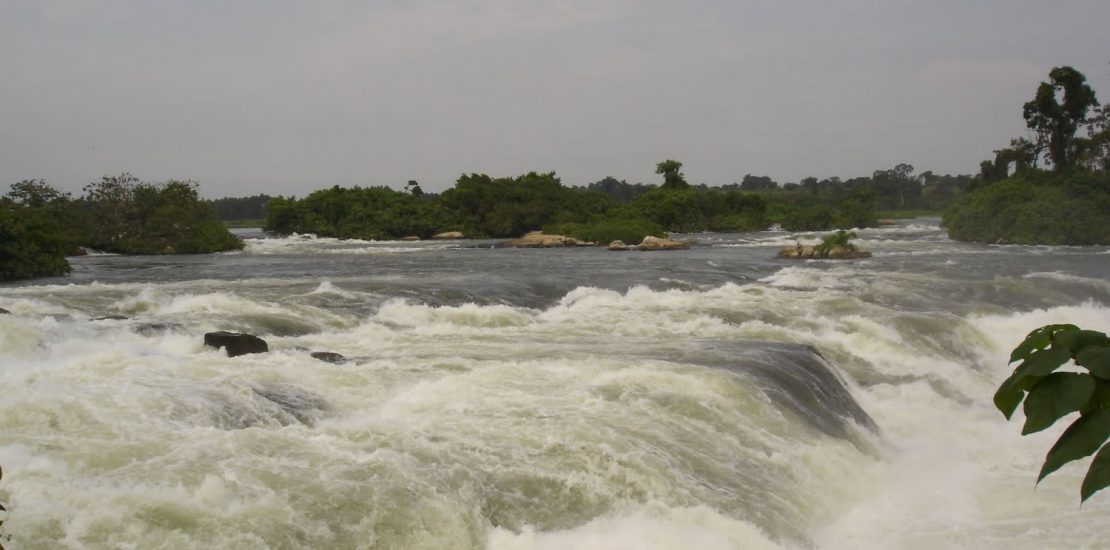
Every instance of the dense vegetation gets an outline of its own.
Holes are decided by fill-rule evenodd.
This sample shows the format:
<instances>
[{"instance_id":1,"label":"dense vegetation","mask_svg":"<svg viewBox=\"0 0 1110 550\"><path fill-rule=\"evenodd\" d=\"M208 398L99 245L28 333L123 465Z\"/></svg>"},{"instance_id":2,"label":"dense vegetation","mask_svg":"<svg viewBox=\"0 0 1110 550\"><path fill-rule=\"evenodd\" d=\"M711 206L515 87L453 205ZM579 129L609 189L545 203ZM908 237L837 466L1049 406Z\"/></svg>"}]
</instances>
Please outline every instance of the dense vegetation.
<instances>
[{"instance_id":1,"label":"dense vegetation","mask_svg":"<svg viewBox=\"0 0 1110 550\"><path fill-rule=\"evenodd\" d=\"M1038 476L1038 482L1067 463L1089 456L1097 452L1081 485L1081 502L1110 485L1110 445L1104 445L1110 437L1110 339L1102 332L1080 329L1072 324L1047 325L1031 332L1012 352L1009 363L1021 362L1010 377L1001 384L994 397L995 406L1009 419L1022 401L1025 418L1022 434L1026 435L1047 429L1059 419L1078 412L1079 416L1063 433L1049 451ZM1071 365L1080 367L1087 372L1056 372L1060 368Z\"/></svg>"},{"instance_id":2,"label":"dense vegetation","mask_svg":"<svg viewBox=\"0 0 1110 550\"><path fill-rule=\"evenodd\" d=\"M1057 67L1050 72L1049 81L1039 84L1034 99L1024 104L1024 116L1033 139L1012 139L1011 146L995 152L995 159L982 162L978 189L956 201L945 215L943 222L953 239L994 243L1073 245L1110 244L1110 130L1110 105L1099 106L1095 93L1081 73L1069 67Z\"/></svg>"},{"instance_id":3,"label":"dense vegetation","mask_svg":"<svg viewBox=\"0 0 1110 550\"><path fill-rule=\"evenodd\" d=\"M126 254L206 253L242 248L241 241L229 233L213 214L209 205L198 198L196 183L188 181L170 181L163 183L142 182L128 174L104 178L85 187L83 196L77 200L39 180L25 180L12 185L9 193L0 198L0 280L6 280L64 274L70 270L65 255L79 252L81 247Z\"/></svg>"},{"instance_id":4,"label":"dense vegetation","mask_svg":"<svg viewBox=\"0 0 1110 550\"><path fill-rule=\"evenodd\" d=\"M940 209L947 206L953 198L972 189L977 181L969 176L937 176L929 172L914 177L912 166L901 164L891 170L877 171L870 177L847 180L807 178L800 183L781 186L769 178L749 175L740 183L717 187L689 184L681 170L683 163L669 159L659 163L656 171L664 179L660 185L632 184L609 177L586 187L565 187L554 173L529 173L515 177L496 178L483 174L463 174L452 188L438 195L424 193L411 181L406 193L385 187L355 188L334 187L317 191L301 199L278 197L266 204L266 230L282 233L308 233L341 238L383 239L410 236L427 237L443 231L460 231L470 237L516 237L534 229L571 236L582 240L639 242L644 236L673 232L730 231L760 231L778 223L787 230L819 230L875 226L878 208Z\"/></svg>"}]
</instances>

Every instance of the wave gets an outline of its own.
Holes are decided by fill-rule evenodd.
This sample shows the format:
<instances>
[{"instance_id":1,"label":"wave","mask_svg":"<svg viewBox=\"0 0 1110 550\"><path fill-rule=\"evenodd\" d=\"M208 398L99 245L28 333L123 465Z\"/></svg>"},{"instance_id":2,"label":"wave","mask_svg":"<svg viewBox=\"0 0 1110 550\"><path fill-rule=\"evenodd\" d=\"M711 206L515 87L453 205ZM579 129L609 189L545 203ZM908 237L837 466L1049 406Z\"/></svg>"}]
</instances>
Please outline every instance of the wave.
<instances>
[{"instance_id":1,"label":"wave","mask_svg":"<svg viewBox=\"0 0 1110 550\"><path fill-rule=\"evenodd\" d=\"M923 273L869 273L859 263L823 267L789 266L755 284L657 290L638 285L623 291L578 286L547 307L467 303L435 305L358 290L350 281L254 280L253 284L94 285L3 289L0 301L13 315L0 316L0 456L21 517L16 535L94 547L172 540L218 546L281 546L293 532L304 546L383 545L511 548L620 547L888 548L1085 546L1109 536L1110 500L1094 498L1078 511L1074 507L1081 470L1067 467L1032 490L1039 461L1059 430L1024 438L994 410L989 396L1008 372L1008 349L1038 325L1063 321L1110 332L1110 308L1093 300L1054 308L960 312L890 295L931 294ZM233 358L202 346L202 332L224 328L260 331L271 344L271 353ZM1033 288L1051 281L1091 286L1066 274L1034 273L1015 282ZM345 365L326 365L307 356L311 350L336 351L353 359ZM142 334L135 325L155 320L180 324L178 329ZM97 310L127 312L133 319L91 321ZM1011 533L1015 520L1029 529L1020 541ZM854 414L843 395L865 414Z\"/></svg>"}]
</instances>

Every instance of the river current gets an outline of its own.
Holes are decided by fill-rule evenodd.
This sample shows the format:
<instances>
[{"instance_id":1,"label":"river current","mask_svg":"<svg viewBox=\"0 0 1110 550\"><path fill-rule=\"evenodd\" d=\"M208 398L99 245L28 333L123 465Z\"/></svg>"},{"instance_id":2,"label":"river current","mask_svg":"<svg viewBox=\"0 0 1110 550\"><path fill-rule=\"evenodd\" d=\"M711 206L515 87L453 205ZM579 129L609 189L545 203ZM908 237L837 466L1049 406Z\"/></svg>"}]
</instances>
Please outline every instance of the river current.
<instances>
[{"instance_id":1,"label":"river current","mask_svg":"<svg viewBox=\"0 0 1110 550\"><path fill-rule=\"evenodd\" d=\"M0 285L0 376L0 494L11 509L4 527L12 548L210 548L771 549L1104 548L1110 543L1110 489L1079 506L1079 486L1088 461L1071 464L1034 486L1040 462L1065 425L1022 438L1020 412L1008 423L990 402L994 390L1009 373L1008 352L1029 330L1054 321L1110 332L1110 247L999 246L951 242L931 218L859 232L858 243L875 255L862 261L796 261L775 259L779 247L815 241L817 234L780 232L685 235L697 242L689 251L611 253L603 248L530 250L493 248L494 241L369 242L296 236L275 239L247 230L245 251L201 256L131 257L95 254L73 259L71 276ZM268 341L270 352L233 358L203 345L203 333L219 330L250 332ZM333 365L311 357L316 350L340 353L348 361Z\"/></svg>"}]
</instances>

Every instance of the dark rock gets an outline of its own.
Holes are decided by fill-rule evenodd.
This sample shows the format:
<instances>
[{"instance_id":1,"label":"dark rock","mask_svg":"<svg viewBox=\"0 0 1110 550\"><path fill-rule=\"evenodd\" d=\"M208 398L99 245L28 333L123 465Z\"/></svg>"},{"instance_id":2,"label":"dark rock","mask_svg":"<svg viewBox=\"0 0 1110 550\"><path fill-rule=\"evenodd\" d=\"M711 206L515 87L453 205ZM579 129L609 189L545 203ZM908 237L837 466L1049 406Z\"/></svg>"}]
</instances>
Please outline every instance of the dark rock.
<instances>
[{"instance_id":1,"label":"dark rock","mask_svg":"<svg viewBox=\"0 0 1110 550\"><path fill-rule=\"evenodd\" d=\"M348 360L344 356L338 353L330 352L311 352L310 356L321 361L336 364L344 363Z\"/></svg>"},{"instance_id":2,"label":"dark rock","mask_svg":"<svg viewBox=\"0 0 1110 550\"><path fill-rule=\"evenodd\" d=\"M89 255L86 249L81 247L75 247L67 252L65 256L72 257L76 257Z\"/></svg>"},{"instance_id":3,"label":"dark rock","mask_svg":"<svg viewBox=\"0 0 1110 550\"><path fill-rule=\"evenodd\" d=\"M134 326L133 329L137 333L148 336L169 332L181 331L183 327L180 324L171 322L150 322L148 323L141 323Z\"/></svg>"},{"instance_id":4,"label":"dark rock","mask_svg":"<svg viewBox=\"0 0 1110 550\"><path fill-rule=\"evenodd\" d=\"M205 333L204 338L204 342L206 346L217 348L224 348L229 357L235 357L241 355L255 353L263 353L268 352L268 346L266 342L257 336L241 333L235 333L224 331Z\"/></svg>"},{"instance_id":5,"label":"dark rock","mask_svg":"<svg viewBox=\"0 0 1110 550\"><path fill-rule=\"evenodd\" d=\"M106 320L117 321L128 320L128 317L124 316L116 315L110 315L108 316L99 317L90 319L92 321L101 321Z\"/></svg>"},{"instance_id":6,"label":"dark rock","mask_svg":"<svg viewBox=\"0 0 1110 550\"><path fill-rule=\"evenodd\" d=\"M5 309L1 308L0 309L0 314L7 315L11 314L11 312Z\"/></svg>"}]
</instances>

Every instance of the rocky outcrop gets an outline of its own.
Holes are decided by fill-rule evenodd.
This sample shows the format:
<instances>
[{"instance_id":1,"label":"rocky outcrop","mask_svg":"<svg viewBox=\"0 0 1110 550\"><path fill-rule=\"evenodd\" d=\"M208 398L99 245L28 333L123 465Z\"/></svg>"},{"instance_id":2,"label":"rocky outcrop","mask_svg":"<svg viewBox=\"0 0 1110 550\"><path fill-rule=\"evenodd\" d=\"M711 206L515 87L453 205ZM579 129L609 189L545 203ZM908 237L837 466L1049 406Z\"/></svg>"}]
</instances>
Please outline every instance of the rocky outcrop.
<instances>
[{"instance_id":1,"label":"rocky outcrop","mask_svg":"<svg viewBox=\"0 0 1110 550\"><path fill-rule=\"evenodd\" d=\"M549 248L562 247L591 246L596 243L587 242L563 235L556 235L546 234L541 231L535 231L526 234L518 239L507 241L500 245L504 247L517 248Z\"/></svg>"},{"instance_id":2,"label":"rocky outcrop","mask_svg":"<svg viewBox=\"0 0 1110 550\"><path fill-rule=\"evenodd\" d=\"M229 357L235 357L241 355L255 353L263 353L268 352L268 346L266 342L257 336L241 333L235 333L224 331L205 333L204 338L204 345L219 349L223 347Z\"/></svg>"},{"instance_id":3,"label":"rocky outcrop","mask_svg":"<svg viewBox=\"0 0 1110 550\"><path fill-rule=\"evenodd\" d=\"M834 247L826 252L815 246L807 245L799 245L781 249L777 257L791 259L848 259L867 258L873 255L868 251L860 250L852 248L838 247Z\"/></svg>"},{"instance_id":4,"label":"rocky outcrop","mask_svg":"<svg viewBox=\"0 0 1110 550\"><path fill-rule=\"evenodd\" d=\"M636 249L646 251L665 250L683 250L689 248L689 242L686 241L655 237L649 235L644 238Z\"/></svg>"},{"instance_id":5,"label":"rocky outcrop","mask_svg":"<svg viewBox=\"0 0 1110 550\"><path fill-rule=\"evenodd\" d=\"M627 251L631 248L621 240L613 240L608 246L608 250L613 251Z\"/></svg>"},{"instance_id":6,"label":"rocky outcrop","mask_svg":"<svg viewBox=\"0 0 1110 550\"><path fill-rule=\"evenodd\" d=\"M445 232L434 235L431 239L440 240L455 240L464 238L464 234L460 232L456 231L452 231L448 232Z\"/></svg>"},{"instance_id":7,"label":"rocky outcrop","mask_svg":"<svg viewBox=\"0 0 1110 550\"><path fill-rule=\"evenodd\" d=\"M344 363L348 360L343 355L333 352L311 352L310 356L318 360L329 363L338 364Z\"/></svg>"}]
</instances>

